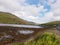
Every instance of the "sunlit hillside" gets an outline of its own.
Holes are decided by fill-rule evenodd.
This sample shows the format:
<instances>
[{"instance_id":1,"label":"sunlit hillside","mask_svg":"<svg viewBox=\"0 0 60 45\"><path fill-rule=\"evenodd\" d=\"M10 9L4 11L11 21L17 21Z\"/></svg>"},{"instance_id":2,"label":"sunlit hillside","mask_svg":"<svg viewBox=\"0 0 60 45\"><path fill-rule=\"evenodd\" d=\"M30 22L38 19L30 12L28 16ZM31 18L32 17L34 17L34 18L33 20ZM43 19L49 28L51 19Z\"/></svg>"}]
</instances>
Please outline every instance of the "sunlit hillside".
<instances>
[{"instance_id":1,"label":"sunlit hillside","mask_svg":"<svg viewBox=\"0 0 60 45\"><path fill-rule=\"evenodd\" d=\"M41 25L55 25L60 24L60 21L52 21L54 22L49 22Z\"/></svg>"},{"instance_id":2,"label":"sunlit hillside","mask_svg":"<svg viewBox=\"0 0 60 45\"><path fill-rule=\"evenodd\" d=\"M4 12L0 12L0 23L9 24L34 24L31 22L29 22L25 20L21 19L10 13Z\"/></svg>"},{"instance_id":3,"label":"sunlit hillside","mask_svg":"<svg viewBox=\"0 0 60 45\"><path fill-rule=\"evenodd\" d=\"M39 24L39 26L43 26L48 28L49 26L49 28L52 27L58 27L56 26L60 25L60 21L55 21L46 23L42 24Z\"/></svg>"}]
</instances>

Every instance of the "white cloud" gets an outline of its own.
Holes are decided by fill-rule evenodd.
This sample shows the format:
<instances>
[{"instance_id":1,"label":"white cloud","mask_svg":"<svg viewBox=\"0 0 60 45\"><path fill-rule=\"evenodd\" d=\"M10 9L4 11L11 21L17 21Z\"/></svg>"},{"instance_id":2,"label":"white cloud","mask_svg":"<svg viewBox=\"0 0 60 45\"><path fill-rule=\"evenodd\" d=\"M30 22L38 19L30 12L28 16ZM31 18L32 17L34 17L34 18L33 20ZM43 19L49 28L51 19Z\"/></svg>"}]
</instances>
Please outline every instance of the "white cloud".
<instances>
[{"instance_id":1,"label":"white cloud","mask_svg":"<svg viewBox=\"0 0 60 45\"><path fill-rule=\"evenodd\" d=\"M50 3L51 8L51 12L53 12L53 16L55 17L53 17L55 21L56 20L59 20L60 22L60 0L56 0L56 3L55 3L51 5Z\"/></svg>"},{"instance_id":2,"label":"white cloud","mask_svg":"<svg viewBox=\"0 0 60 45\"><path fill-rule=\"evenodd\" d=\"M20 10L21 10L22 6L23 8L22 3L25 1L23 0L0 0L0 7L1 7L1 6L7 10L4 11L10 11L8 12L12 11L16 11L17 9L17 11ZM3 10L4 9L2 9L2 10ZM1 9L1 8L0 8L0 9Z\"/></svg>"},{"instance_id":3,"label":"white cloud","mask_svg":"<svg viewBox=\"0 0 60 45\"><path fill-rule=\"evenodd\" d=\"M44 0L43 0L43 4L44 2L51 6L51 8L50 12L46 12L44 17L41 17L42 14L39 12L43 11L44 12L48 10L46 9L45 9L43 5L39 5L37 8L35 5L29 5L24 2L27 0L0 0L0 11L3 11L10 12L23 19L37 23L44 23L52 21L56 21L59 20L60 22L60 7L59 3L60 5L60 0L56 0L58 1L54 3L53 4L54 0L48 0L48 2L47 2ZM40 16L40 17L39 18L39 16Z\"/></svg>"}]
</instances>

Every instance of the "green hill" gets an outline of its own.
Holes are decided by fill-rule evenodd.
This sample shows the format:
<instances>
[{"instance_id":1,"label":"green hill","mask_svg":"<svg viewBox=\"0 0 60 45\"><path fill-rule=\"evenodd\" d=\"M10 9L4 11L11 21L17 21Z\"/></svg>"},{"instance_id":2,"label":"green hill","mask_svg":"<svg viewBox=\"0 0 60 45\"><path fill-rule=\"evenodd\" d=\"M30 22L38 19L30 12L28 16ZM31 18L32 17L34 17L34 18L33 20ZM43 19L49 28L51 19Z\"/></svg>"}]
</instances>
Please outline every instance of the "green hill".
<instances>
[{"instance_id":1,"label":"green hill","mask_svg":"<svg viewBox=\"0 0 60 45\"><path fill-rule=\"evenodd\" d=\"M60 23L60 21L53 21L55 22L50 22L42 24L40 25L59 25Z\"/></svg>"},{"instance_id":2,"label":"green hill","mask_svg":"<svg viewBox=\"0 0 60 45\"><path fill-rule=\"evenodd\" d=\"M50 27L57 27L55 26L60 25L60 21L56 21L52 22L49 22L44 24L40 24L39 26Z\"/></svg>"},{"instance_id":3,"label":"green hill","mask_svg":"<svg viewBox=\"0 0 60 45\"><path fill-rule=\"evenodd\" d=\"M60 21L53 21L55 22L50 22L44 24L49 25L60 24Z\"/></svg>"},{"instance_id":4,"label":"green hill","mask_svg":"<svg viewBox=\"0 0 60 45\"><path fill-rule=\"evenodd\" d=\"M0 12L0 23L9 24L33 24L33 22L29 22L19 18L14 15L10 13L4 12Z\"/></svg>"}]
</instances>

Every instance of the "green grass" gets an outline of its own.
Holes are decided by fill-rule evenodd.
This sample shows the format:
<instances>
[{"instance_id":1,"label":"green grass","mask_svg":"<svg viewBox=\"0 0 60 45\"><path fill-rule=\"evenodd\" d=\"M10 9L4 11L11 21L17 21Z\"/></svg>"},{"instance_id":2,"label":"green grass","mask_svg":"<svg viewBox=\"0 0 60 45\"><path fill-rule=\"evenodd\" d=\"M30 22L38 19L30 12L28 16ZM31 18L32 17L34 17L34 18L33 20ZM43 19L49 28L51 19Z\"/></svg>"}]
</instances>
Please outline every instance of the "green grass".
<instances>
[{"instance_id":1,"label":"green grass","mask_svg":"<svg viewBox=\"0 0 60 45\"><path fill-rule=\"evenodd\" d=\"M43 24L40 25L59 25L60 23L60 21L53 21L55 22L50 22Z\"/></svg>"},{"instance_id":2,"label":"green grass","mask_svg":"<svg viewBox=\"0 0 60 45\"><path fill-rule=\"evenodd\" d=\"M47 32L43 34L38 36L36 39L28 42L28 41L24 43L20 43L22 44L19 43L17 44L15 43L11 45L60 45L60 37L52 33L49 33Z\"/></svg>"},{"instance_id":3,"label":"green grass","mask_svg":"<svg viewBox=\"0 0 60 45\"><path fill-rule=\"evenodd\" d=\"M0 23L9 24L34 24L31 22L29 22L20 18L19 18L16 16L10 13L4 12L0 12Z\"/></svg>"},{"instance_id":4,"label":"green grass","mask_svg":"<svg viewBox=\"0 0 60 45\"><path fill-rule=\"evenodd\" d=\"M60 25L60 21L53 21L55 22L50 22L42 24L39 24L39 26L41 26L49 28L57 27L57 25ZM55 25L56 25L56 26L55 27Z\"/></svg>"}]
</instances>

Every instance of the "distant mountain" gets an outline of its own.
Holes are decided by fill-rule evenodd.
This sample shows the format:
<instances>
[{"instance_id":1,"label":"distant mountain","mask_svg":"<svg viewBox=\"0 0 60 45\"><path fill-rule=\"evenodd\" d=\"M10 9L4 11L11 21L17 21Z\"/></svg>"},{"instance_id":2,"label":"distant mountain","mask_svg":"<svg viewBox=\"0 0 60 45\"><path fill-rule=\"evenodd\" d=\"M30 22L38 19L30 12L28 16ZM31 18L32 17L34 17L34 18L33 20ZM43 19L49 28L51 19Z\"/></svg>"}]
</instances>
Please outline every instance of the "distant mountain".
<instances>
[{"instance_id":1,"label":"distant mountain","mask_svg":"<svg viewBox=\"0 0 60 45\"><path fill-rule=\"evenodd\" d=\"M60 21L53 21L55 22L51 22L45 23L45 25L49 25L60 24Z\"/></svg>"},{"instance_id":2,"label":"distant mountain","mask_svg":"<svg viewBox=\"0 0 60 45\"><path fill-rule=\"evenodd\" d=\"M0 23L9 24L35 24L33 22L29 22L20 18L19 18L14 15L10 13L4 12L0 12Z\"/></svg>"},{"instance_id":3,"label":"distant mountain","mask_svg":"<svg viewBox=\"0 0 60 45\"><path fill-rule=\"evenodd\" d=\"M60 21L56 21L52 22L49 22L44 24L40 24L39 26L50 27L57 27L55 26L60 25Z\"/></svg>"}]
</instances>

